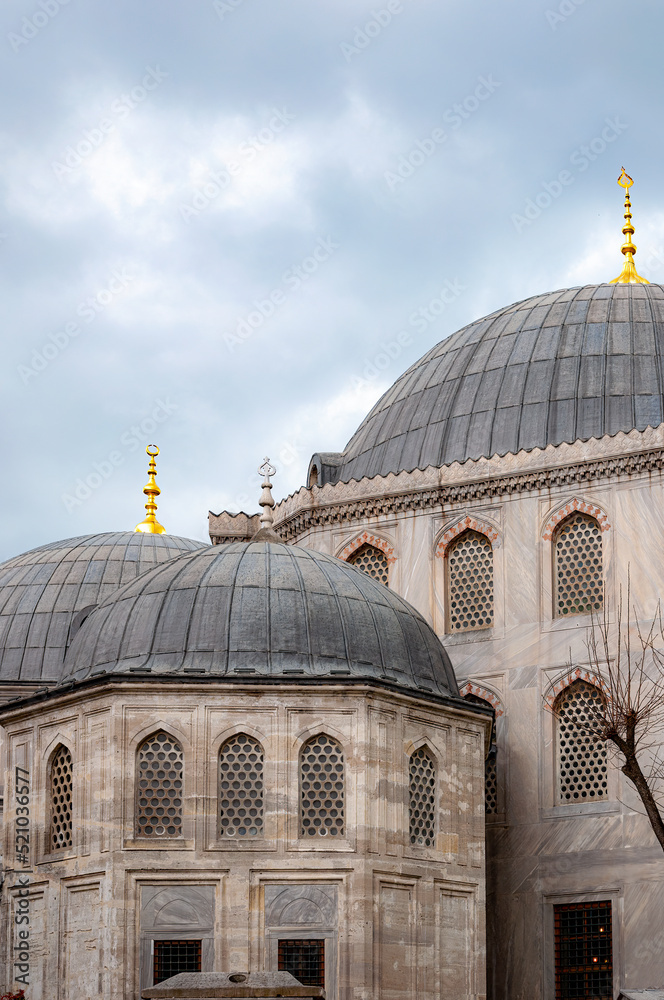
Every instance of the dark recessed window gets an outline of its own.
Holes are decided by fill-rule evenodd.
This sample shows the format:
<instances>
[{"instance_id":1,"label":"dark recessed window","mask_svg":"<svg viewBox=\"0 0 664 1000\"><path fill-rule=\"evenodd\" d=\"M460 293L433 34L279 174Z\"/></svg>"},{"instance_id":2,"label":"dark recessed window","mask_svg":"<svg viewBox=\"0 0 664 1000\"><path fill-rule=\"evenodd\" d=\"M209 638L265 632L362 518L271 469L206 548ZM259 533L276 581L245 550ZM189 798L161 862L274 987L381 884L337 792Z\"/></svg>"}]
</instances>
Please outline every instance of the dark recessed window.
<instances>
[{"instance_id":1,"label":"dark recessed window","mask_svg":"<svg viewBox=\"0 0 664 1000\"><path fill-rule=\"evenodd\" d=\"M154 941L154 954L153 981L155 985L171 977L184 972L201 972L201 940L178 940L176 941Z\"/></svg>"},{"instance_id":2,"label":"dark recessed window","mask_svg":"<svg viewBox=\"0 0 664 1000\"><path fill-rule=\"evenodd\" d=\"M304 985L325 987L325 981L324 940L280 940L278 947L278 970L289 972Z\"/></svg>"},{"instance_id":3,"label":"dark recessed window","mask_svg":"<svg viewBox=\"0 0 664 1000\"><path fill-rule=\"evenodd\" d=\"M612 1000L613 992L611 913L611 901L591 903L554 905L555 950L556 1000Z\"/></svg>"}]
</instances>

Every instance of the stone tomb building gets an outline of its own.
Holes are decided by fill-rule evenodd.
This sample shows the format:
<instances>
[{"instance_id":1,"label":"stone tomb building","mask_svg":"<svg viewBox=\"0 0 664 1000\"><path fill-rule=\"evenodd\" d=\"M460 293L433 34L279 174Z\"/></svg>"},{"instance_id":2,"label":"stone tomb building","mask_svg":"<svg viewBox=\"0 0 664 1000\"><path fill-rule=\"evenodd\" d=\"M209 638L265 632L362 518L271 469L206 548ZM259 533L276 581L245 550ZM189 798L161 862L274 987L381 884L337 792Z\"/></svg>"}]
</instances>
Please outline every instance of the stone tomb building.
<instances>
[{"instance_id":1,"label":"stone tomb building","mask_svg":"<svg viewBox=\"0 0 664 1000\"><path fill-rule=\"evenodd\" d=\"M264 529L256 541L184 550L105 595L87 593L87 613L72 617L57 675L37 689L33 672L13 678L15 698L0 709L6 753L3 841L2 946L8 970L16 943L29 955L28 1000L138 1000L142 990L182 970L287 970L335 998L484 997L484 761L492 714L461 699L448 657L431 627L398 594L342 560L282 543ZM97 539L82 559L82 545L70 544L70 558L48 563L48 547L6 564L2 578L13 594L7 635L16 635L22 612L35 622L43 580L77 575L94 587L103 579ZM36 672L37 646L25 637L23 655L15 642L11 659ZM29 911L27 948L15 920ZM20 960L6 986L23 985ZM134 546L151 546L151 535Z\"/></svg>"}]
</instances>

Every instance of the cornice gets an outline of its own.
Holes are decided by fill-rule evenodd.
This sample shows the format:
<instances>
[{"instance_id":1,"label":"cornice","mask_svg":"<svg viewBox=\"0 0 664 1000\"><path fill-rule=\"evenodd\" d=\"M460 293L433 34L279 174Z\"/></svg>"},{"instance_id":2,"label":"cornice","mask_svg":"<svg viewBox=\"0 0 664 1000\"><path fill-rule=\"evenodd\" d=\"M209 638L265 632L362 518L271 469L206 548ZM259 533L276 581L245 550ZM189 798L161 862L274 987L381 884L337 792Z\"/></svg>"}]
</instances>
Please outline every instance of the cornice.
<instances>
[{"instance_id":1,"label":"cornice","mask_svg":"<svg viewBox=\"0 0 664 1000\"><path fill-rule=\"evenodd\" d=\"M664 470L664 434L662 424L659 428L566 445L514 456L504 456L501 463L497 458L439 469L428 469L324 487L303 488L280 504L275 512L275 528L285 541L296 540L311 528L409 511L428 509L444 505L525 494L625 477L644 475ZM595 452L595 456L575 461L568 460L584 453ZM635 451L636 447L655 443L658 446ZM507 472L500 473L500 464L512 466ZM472 478L472 471L485 473Z\"/></svg>"}]
</instances>

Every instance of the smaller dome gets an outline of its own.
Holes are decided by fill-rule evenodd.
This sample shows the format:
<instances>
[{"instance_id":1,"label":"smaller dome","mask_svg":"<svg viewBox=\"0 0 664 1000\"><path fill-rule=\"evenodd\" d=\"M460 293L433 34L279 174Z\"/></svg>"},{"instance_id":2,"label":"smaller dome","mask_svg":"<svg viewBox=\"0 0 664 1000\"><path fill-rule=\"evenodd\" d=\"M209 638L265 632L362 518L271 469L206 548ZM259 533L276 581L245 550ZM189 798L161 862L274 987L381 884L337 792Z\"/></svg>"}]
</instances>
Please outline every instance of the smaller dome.
<instances>
[{"instance_id":1,"label":"smaller dome","mask_svg":"<svg viewBox=\"0 0 664 1000\"><path fill-rule=\"evenodd\" d=\"M122 586L142 573L182 553L205 547L205 543L171 535L150 535L133 532L116 532L82 536L47 544L10 559L0 565L0 684L20 681L53 683L60 679L65 652L74 620L84 611L99 604Z\"/></svg>"},{"instance_id":2,"label":"smaller dome","mask_svg":"<svg viewBox=\"0 0 664 1000\"><path fill-rule=\"evenodd\" d=\"M437 636L418 612L394 592L356 568L336 558L306 549L268 541L251 541L217 546L182 556L146 574L113 595L86 620L68 650L63 679L79 681L96 675L135 675L146 670L157 676L211 677L228 680L306 680L317 678L375 681L404 689L458 697L458 690L451 663Z\"/></svg>"}]
</instances>

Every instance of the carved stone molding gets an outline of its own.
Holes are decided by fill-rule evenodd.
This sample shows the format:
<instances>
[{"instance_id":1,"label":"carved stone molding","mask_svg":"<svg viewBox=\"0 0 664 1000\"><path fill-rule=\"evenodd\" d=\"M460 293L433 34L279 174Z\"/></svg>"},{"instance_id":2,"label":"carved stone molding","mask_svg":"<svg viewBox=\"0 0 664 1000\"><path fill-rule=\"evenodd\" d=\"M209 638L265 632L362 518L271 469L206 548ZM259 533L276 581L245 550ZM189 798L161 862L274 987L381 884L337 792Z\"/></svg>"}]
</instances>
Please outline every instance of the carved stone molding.
<instances>
[{"instance_id":1,"label":"carved stone molding","mask_svg":"<svg viewBox=\"0 0 664 1000\"><path fill-rule=\"evenodd\" d=\"M504 709L500 700L495 693L476 683L468 682L460 689L461 696L464 697L469 694L473 695L482 699L489 703L494 709L497 718L504 715Z\"/></svg>"},{"instance_id":2,"label":"carved stone molding","mask_svg":"<svg viewBox=\"0 0 664 1000\"><path fill-rule=\"evenodd\" d=\"M565 689L569 687L578 680L582 680L596 687L605 694L608 694L608 689L606 683L603 678L588 668L577 667L566 671L559 679L551 684L545 695L544 699L548 707L552 709L557 698Z\"/></svg>"},{"instance_id":3,"label":"carved stone molding","mask_svg":"<svg viewBox=\"0 0 664 1000\"><path fill-rule=\"evenodd\" d=\"M551 539L556 528L567 516L576 511L589 514L597 521L600 527L601 531L608 531L610 527L610 523L606 514L599 506L575 497L549 517L544 527L543 536L544 540L548 541Z\"/></svg>"},{"instance_id":4,"label":"carved stone molding","mask_svg":"<svg viewBox=\"0 0 664 1000\"><path fill-rule=\"evenodd\" d=\"M499 541L499 533L495 527L487 522L477 518L468 515L461 518L448 528L441 537L436 547L435 556L439 558L444 557L446 551L451 542L457 537L467 530L473 530L486 536L491 542L493 547Z\"/></svg>"},{"instance_id":5,"label":"carved stone molding","mask_svg":"<svg viewBox=\"0 0 664 1000\"><path fill-rule=\"evenodd\" d=\"M393 547L386 541L380 537L371 533L364 531L347 544L339 554L339 558L345 561L349 559L351 555L364 545L369 544L385 553L387 558L388 566L393 564L396 560Z\"/></svg>"},{"instance_id":6,"label":"carved stone molding","mask_svg":"<svg viewBox=\"0 0 664 1000\"><path fill-rule=\"evenodd\" d=\"M276 526L284 541L294 540L311 528L409 511L434 508L444 504L465 503L481 499L496 498L592 483L608 479L641 475L660 472L664 469L664 448L622 455L510 475L486 477L478 480L447 484L433 485L429 488L377 495L313 506L312 491L303 489L296 494L302 506L294 510L281 519L278 510ZM373 485L375 489L381 485L386 488L388 481L394 476Z\"/></svg>"}]
</instances>

